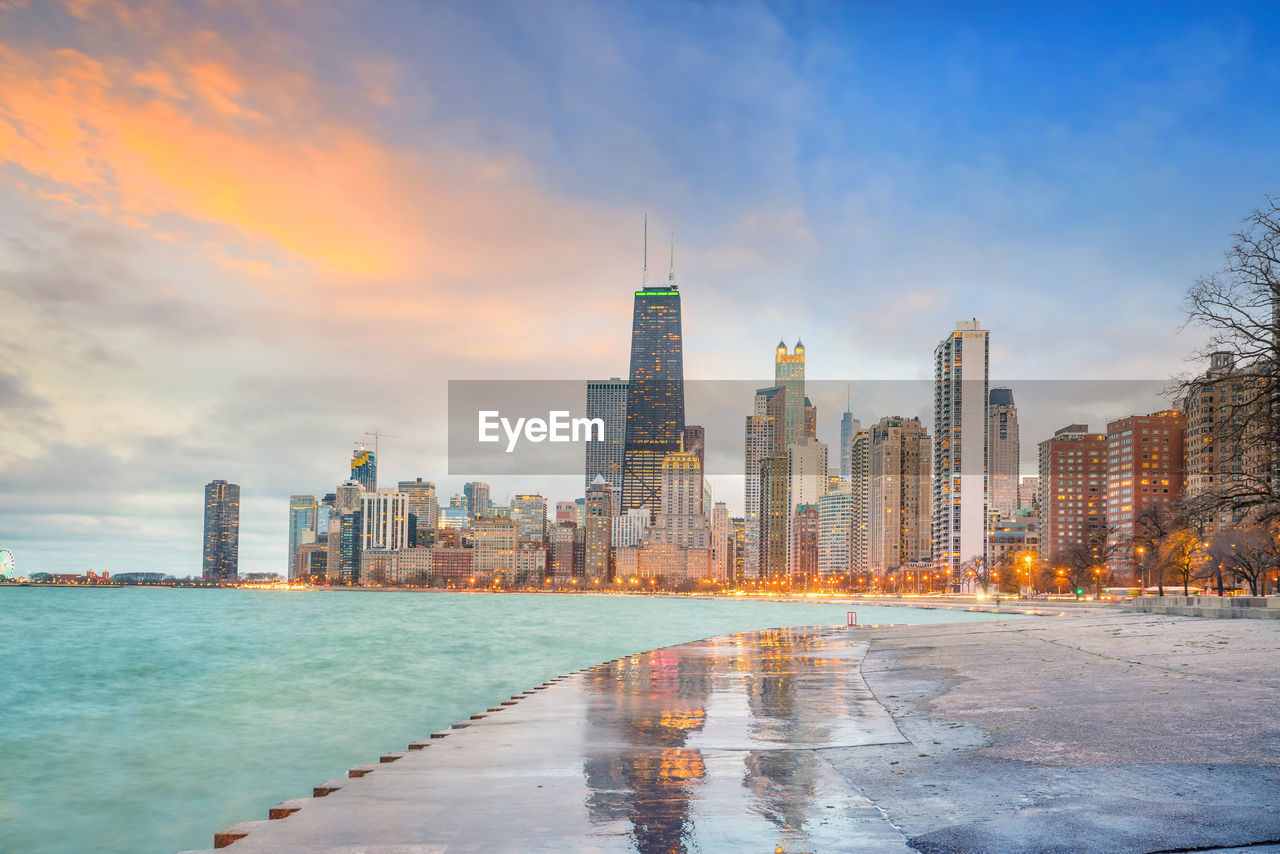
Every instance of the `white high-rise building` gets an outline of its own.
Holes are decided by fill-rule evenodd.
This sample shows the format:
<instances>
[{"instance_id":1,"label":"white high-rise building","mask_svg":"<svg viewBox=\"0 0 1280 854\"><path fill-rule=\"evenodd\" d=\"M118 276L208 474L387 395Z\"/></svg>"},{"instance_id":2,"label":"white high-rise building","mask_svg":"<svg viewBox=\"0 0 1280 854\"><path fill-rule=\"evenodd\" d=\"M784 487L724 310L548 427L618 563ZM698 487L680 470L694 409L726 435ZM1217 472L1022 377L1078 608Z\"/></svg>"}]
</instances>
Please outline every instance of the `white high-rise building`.
<instances>
[{"instance_id":1,"label":"white high-rise building","mask_svg":"<svg viewBox=\"0 0 1280 854\"><path fill-rule=\"evenodd\" d=\"M612 545L613 549L632 547L637 546L647 541L651 525L650 513L647 508L643 507L630 510L620 516L614 517L612 521Z\"/></svg>"},{"instance_id":2,"label":"white high-rise building","mask_svg":"<svg viewBox=\"0 0 1280 854\"><path fill-rule=\"evenodd\" d=\"M408 499L394 490L381 489L371 493L367 492L360 495L361 505L360 551L378 550L391 551L408 548Z\"/></svg>"},{"instance_id":3,"label":"white high-rise building","mask_svg":"<svg viewBox=\"0 0 1280 854\"><path fill-rule=\"evenodd\" d=\"M989 332L976 320L960 322L935 348L934 451L932 517L933 562L935 570L949 575L949 583L954 586L965 583L966 579L962 566L984 556L987 544L987 477L989 370Z\"/></svg>"},{"instance_id":4,"label":"white high-rise building","mask_svg":"<svg viewBox=\"0 0 1280 854\"><path fill-rule=\"evenodd\" d=\"M843 482L836 488L829 491L819 499L818 572L825 577L848 575L852 565L852 490L849 484Z\"/></svg>"},{"instance_id":5,"label":"white high-rise building","mask_svg":"<svg viewBox=\"0 0 1280 854\"><path fill-rule=\"evenodd\" d=\"M587 385L586 406L587 419L598 418L604 422L603 440L596 440L594 433L586 443L585 458L585 483L588 487L597 475L602 476L618 493L621 489L622 469L626 427L626 412L628 392L628 381L615 377L608 380L589 381Z\"/></svg>"}]
</instances>

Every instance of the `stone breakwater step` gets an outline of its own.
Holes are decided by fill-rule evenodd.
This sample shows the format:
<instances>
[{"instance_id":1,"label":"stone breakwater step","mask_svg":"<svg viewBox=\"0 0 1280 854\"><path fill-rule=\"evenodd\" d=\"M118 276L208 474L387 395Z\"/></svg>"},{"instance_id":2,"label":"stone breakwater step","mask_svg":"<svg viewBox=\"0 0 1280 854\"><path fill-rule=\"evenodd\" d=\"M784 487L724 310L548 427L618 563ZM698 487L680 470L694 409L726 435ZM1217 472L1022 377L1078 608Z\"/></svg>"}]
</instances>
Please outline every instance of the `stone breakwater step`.
<instances>
[{"instance_id":1,"label":"stone breakwater step","mask_svg":"<svg viewBox=\"0 0 1280 854\"><path fill-rule=\"evenodd\" d=\"M1125 605L1125 612L1213 618L1242 619L1280 619L1280 596L1253 597L1249 596L1144 596L1135 598Z\"/></svg>"},{"instance_id":2,"label":"stone breakwater step","mask_svg":"<svg viewBox=\"0 0 1280 854\"><path fill-rule=\"evenodd\" d=\"M859 667L868 645L843 628L777 630L716 638L621 658L552 680L497 707L505 714L460 723L392 755L393 761L354 768L350 777L315 788L316 798L286 801L271 810L274 821L242 823L215 834L214 848L232 846L240 854L377 851L414 852L637 851L844 851L909 852L904 835L823 757L823 751L906 744L906 739L864 682Z\"/></svg>"}]
</instances>

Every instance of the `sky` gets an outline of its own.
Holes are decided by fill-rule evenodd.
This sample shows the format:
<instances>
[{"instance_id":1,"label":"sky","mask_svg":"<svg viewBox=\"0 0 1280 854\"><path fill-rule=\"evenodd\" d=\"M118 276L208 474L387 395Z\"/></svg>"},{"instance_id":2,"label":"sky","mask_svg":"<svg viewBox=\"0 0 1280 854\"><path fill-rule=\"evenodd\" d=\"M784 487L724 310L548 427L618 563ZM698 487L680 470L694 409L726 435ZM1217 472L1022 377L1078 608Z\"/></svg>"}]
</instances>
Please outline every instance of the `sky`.
<instances>
[{"instance_id":1,"label":"sky","mask_svg":"<svg viewBox=\"0 0 1280 854\"><path fill-rule=\"evenodd\" d=\"M978 318L991 332L992 381L1162 380L1191 369L1203 333L1183 326L1182 296L1196 276L1218 267L1241 218L1279 188L1280 7L1266 3L1063 4L1057 11L994 3L467 3L48 0L0 0L0 544L15 551L19 573L146 570L198 574L203 484L216 477L242 484L241 573L284 570L288 495L332 492L364 431L382 430L380 480L433 479L446 497L472 477L449 469L444 424L449 380L581 380L627 374L632 293L642 280L642 219L648 214L651 276L665 277L671 232L683 301L685 376L700 380L770 381L775 343L804 339L809 377L829 382L928 379L933 348L958 319ZM559 477L491 478L495 495L540 490L553 501L581 494L580 473ZM1055 413L1035 412L1023 456L1047 435ZM819 438L837 444L839 405L823 408ZM717 493L740 510L742 488L726 478Z\"/></svg>"}]
</instances>

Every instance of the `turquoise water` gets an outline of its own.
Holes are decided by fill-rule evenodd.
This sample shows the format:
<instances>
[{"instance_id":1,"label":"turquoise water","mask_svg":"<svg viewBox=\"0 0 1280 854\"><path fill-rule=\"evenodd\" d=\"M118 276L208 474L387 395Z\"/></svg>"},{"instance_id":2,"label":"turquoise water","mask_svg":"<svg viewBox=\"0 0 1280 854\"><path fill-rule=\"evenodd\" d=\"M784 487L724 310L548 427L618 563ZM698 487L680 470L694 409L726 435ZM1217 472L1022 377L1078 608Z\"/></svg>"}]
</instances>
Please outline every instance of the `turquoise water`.
<instances>
[{"instance_id":1,"label":"turquoise water","mask_svg":"<svg viewBox=\"0 0 1280 854\"><path fill-rule=\"evenodd\" d=\"M844 624L847 605L689 598L237 590L28 588L0 587L0 711L0 850L41 852L166 852L211 846L213 831L240 821L265 818L268 807L287 798L309 796L312 787L556 675L625 654L725 633L794 625ZM991 619L989 615L958 611L858 606L861 621L925 623Z\"/></svg>"}]
</instances>

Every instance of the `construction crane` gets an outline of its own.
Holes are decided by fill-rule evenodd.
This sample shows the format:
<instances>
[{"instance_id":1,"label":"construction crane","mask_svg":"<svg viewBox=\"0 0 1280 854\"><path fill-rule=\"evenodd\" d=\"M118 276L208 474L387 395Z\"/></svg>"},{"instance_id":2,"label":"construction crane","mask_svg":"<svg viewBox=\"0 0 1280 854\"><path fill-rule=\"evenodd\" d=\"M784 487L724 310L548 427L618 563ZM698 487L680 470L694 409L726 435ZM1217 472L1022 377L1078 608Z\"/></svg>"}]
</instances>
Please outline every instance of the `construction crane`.
<instances>
[{"instance_id":1,"label":"construction crane","mask_svg":"<svg viewBox=\"0 0 1280 854\"><path fill-rule=\"evenodd\" d=\"M401 436L394 434L383 433L376 430L374 431L365 431L364 435L374 437L375 443L375 448L374 453L375 459L379 458L378 450L380 437L393 438L404 438ZM367 445L364 439L358 443L363 448Z\"/></svg>"}]
</instances>

